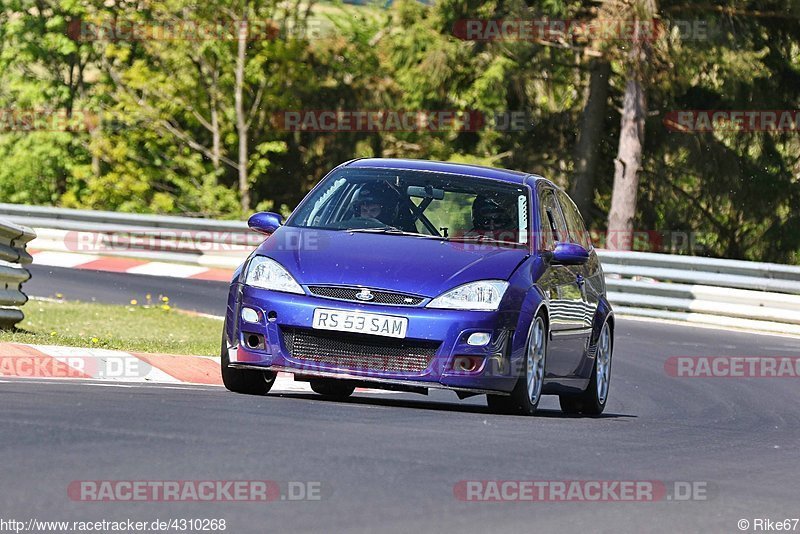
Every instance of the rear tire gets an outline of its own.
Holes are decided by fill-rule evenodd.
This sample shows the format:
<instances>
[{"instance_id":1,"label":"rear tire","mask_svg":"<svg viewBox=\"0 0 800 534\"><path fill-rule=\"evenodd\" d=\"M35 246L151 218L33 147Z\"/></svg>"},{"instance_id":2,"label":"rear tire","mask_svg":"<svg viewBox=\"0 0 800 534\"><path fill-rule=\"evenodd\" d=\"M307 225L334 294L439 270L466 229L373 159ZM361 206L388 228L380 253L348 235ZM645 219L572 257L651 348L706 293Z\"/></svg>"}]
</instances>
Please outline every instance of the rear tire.
<instances>
[{"instance_id":1,"label":"rear tire","mask_svg":"<svg viewBox=\"0 0 800 534\"><path fill-rule=\"evenodd\" d=\"M338 399L345 399L351 396L355 389L356 386L346 381L334 379L314 379L309 382L311 389L316 393L329 398Z\"/></svg>"},{"instance_id":2,"label":"rear tire","mask_svg":"<svg viewBox=\"0 0 800 534\"><path fill-rule=\"evenodd\" d=\"M561 395L559 399L561 408L564 413L574 415L581 414L589 416L597 416L602 414L607 403L611 376L611 362L613 351L613 338L611 329L606 321L600 334L595 362L588 387L583 393L576 395Z\"/></svg>"},{"instance_id":3,"label":"rear tire","mask_svg":"<svg viewBox=\"0 0 800 534\"><path fill-rule=\"evenodd\" d=\"M228 390L236 393L252 395L265 395L269 392L275 381L276 373L268 371L262 371L243 369L235 369L229 367L229 354L226 340L226 336L223 329L221 352L221 372L223 383Z\"/></svg>"},{"instance_id":4,"label":"rear tire","mask_svg":"<svg viewBox=\"0 0 800 534\"><path fill-rule=\"evenodd\" d=\"M510 396L487 395L487 403L490 409L496 412L506 414L532 415L536 412L541 396L546 367L548 328L542 315L537 315L531 325L526 346L526 354L524 362L524 372L519 378Z\"/></svg>"}]
</instances>

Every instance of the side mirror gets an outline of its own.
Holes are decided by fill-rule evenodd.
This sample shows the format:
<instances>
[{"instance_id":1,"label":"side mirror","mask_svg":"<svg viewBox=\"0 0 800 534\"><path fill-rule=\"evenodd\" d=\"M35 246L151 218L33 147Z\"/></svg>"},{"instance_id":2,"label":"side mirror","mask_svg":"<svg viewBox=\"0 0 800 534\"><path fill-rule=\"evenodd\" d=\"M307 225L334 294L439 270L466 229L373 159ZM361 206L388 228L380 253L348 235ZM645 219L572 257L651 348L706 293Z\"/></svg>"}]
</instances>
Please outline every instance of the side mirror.
<instances>
[{"instance_id":1,"label":"side mirror","mask_svg":"<svg viewBox=\"0 0 800 534\"><path fill-rule=\"evenodd\" d=\"M248 221L248 226L255 231L263 234L270 235L276 231L282 225L282 217L278 214L270 212L259 212L251 216Z\"/></svg>"},{"instance_id":2,"label":"side mirror","mask_svg":"<svg viewBox=\"0 0 800 534\"><path fill-rule=\"evenodd\" d=\"M579 245L571 243L559 243L556 246L552 256L552 263L558 265L583 265L589 260L589 253L586 249Z\"/></svg>"}]
</instances>

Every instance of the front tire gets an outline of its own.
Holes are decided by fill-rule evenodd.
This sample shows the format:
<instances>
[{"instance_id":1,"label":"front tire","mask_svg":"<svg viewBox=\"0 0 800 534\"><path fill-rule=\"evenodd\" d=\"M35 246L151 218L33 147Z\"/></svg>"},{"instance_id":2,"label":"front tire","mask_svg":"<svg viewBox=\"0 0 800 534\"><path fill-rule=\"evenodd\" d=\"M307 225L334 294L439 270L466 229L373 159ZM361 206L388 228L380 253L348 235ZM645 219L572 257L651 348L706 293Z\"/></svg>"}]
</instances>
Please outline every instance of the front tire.
<instances>
[{"instance_id":1,"label":"front tire","mask_svg":"<svg viewBox=\"0 0 800 534\"><path fill-rule=\"evenodd\" d=\"M526 347L525 368L510 396L487 395L487 403L490 409L497 412L525 415L532 415L536 412L540 400L544 381L547 351L548 330L544 319L541 315L537 315L532 324L529 333Z\"/></svg>"},{"instance_id":2,"label":"front tire","mask_svg":"<svg viewBox=\"0 0 800 534\"><path fill-rule=\"evenodd\" d=\"M314 379L309 382L311 389L316 393L329 398L336 399L345 399L352 395L355 389L355 385L342 380L332 379Z\"/></svg>"},{"instance_id":3,"label":"front tire","mask_svg":"<svg viewBox=\"0 0 800 534\"><path fill-rule=\"evenodd\" d=\"M221 349L221 372L223 383L228 390L236 393L252 395L266 395L274 384L277 373L273 372L229 368L229 354L226 340L226 336L223 329Z\"/></svg>"},{"instance_id":4,"label":"front tire","mask_svg":"<svg viewBox=\"0 0 800 534\"><path fill-rule=\"evenodd\" d=\"M605 321L599 337L595 362L589 384L586 391L578 395L563 395L559 397L560 405L563 412L567 414L581 414L591 416L597 416L602 414L607 403L611 376L611 361L613 353L613 338L611 334L611 327Z\"/></svg>"}]
</instances>

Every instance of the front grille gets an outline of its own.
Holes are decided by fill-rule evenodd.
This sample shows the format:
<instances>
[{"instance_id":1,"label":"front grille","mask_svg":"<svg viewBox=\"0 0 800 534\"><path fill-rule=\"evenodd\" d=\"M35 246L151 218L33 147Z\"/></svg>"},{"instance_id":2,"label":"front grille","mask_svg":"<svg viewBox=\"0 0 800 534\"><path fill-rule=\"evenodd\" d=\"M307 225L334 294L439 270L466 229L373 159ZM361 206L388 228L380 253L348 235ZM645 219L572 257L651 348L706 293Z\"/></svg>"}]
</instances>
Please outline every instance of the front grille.
<instances>
[{"instance_id":1,"label":"front grille","mask_svg":"<svg viewBox=\"0 0 800 534\"><path fill-rule=\"evenodd\" d=\"M303 329L282 329L283 342L292 358L314 362L342 369L396 372L407 372L420 373L427 369L435 355L440 343L432 342L378 337L369 335L334 332L325 332Z\"/></svg>"},{"instance_id":2,"label":"front grille","mask_svg":"<svg viewBox=\"0 0 800 534\"><path fill-rule=\"evenodd\" d=\"M423 297L387 291L373 290L369 290L374 299L367 301L359 299L355 296L364 290L361 288L357 288L337 286L309 286L309 290L314 295L333 299L376 304L386 304L404 306L415 306L421 303L424 299Z\"/></svg>"}]
</instances>

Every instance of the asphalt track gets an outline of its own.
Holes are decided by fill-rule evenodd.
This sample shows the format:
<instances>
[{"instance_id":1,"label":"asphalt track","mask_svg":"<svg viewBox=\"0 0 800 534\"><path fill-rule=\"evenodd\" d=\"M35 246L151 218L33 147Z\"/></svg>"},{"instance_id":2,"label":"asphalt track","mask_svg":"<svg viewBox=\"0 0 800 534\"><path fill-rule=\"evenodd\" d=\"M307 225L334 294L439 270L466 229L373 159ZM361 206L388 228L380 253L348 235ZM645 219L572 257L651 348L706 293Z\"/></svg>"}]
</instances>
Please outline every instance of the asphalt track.
<instances>
[{"instance_id":1,"label":"asphalt track","mask_svg":"<svg viewBox=\"0 0 800 534\"><path fill-rule=\"evenodd\" d=\"M24 284L24 292L30 296L53 298L60 294L67 300L93 301L112 304L127 304L133 299L143 302L149 293L154 299L161 295L168 296L172 305L182 309L222 316L225 312L228 284L220 282L116 273L31 265L32 278Z\"/></svg>"},{"instance_id":2,"label":"asphalt track","mask_svg":"<svg viewBox=\"0 0 800 534\"><path fill-rule=\"evenodd\" d=\"M225 518L228 532L590 532L755 532L754 519L800 518L800 378L672 378L663 370L669 356L798 356L799 341L794 339L620 319L616 338L611 395L605 416L598 419L562 416L554 399L544 398L540 416L531 418L491 415L480 397L461 402L450 392L434 392L428 397L401 394L361 395L340 403L309 395L238 396L215 387L126 387L8 379L0 382L0 454L4 465L0 479L0 519L87 520ZM81 480L255 480L321 482L320 501L253 503L74 502L66 495L69 483ZM463 502L454 497L454 486L461 480L574 480L694 482L706 488L705 500L649 502ZM124 303L147 292L164 292L175 304L209 313L222 313L225 284L97 273L35 268L33 282L25 287L31 294ZM736 527L741 518L750 521L749 529Z\"/></svg>"}]
</instances>

